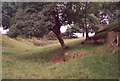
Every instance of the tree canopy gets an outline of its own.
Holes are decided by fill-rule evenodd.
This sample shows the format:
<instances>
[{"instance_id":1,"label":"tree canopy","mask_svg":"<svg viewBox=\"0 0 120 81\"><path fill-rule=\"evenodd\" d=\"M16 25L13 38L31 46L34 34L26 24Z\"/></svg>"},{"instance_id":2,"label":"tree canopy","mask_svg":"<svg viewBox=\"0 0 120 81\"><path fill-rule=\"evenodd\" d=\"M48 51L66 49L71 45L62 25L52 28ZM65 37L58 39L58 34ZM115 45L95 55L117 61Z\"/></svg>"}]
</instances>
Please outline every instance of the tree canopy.
<instances>
[{"instance_id":1,"label":"tree canopy","mask_svg":"<svg viewBox=\"0 0 120 81\"><path fill-rule=\"evenodd\" d=\"M82 32L86 32L86 36L89 32L93 31L97 32L102 27L110 23L115 21L116 19L120 18L120 11L119 6L120 8L120 2L23 2L21 3L13 2L11 3L3 3L3 7L2 11L3 15L2 14L3 19L2 20L2 24L4 28L9 28L10 30L8 33L9 36L12 37L20 36L29 38L34 37L42 37L51 30L56 34L56 35L60 42L62 38L61 36L60 27L63 25L69 24L74 24L74 26L72 26L70 31L75 32L73 31ZM61 44L63 41L62 39L62 41ZM86 37L88 37L87 35ZM64 46L64 43L63 44Z\"/></svg>"}]
</instances>

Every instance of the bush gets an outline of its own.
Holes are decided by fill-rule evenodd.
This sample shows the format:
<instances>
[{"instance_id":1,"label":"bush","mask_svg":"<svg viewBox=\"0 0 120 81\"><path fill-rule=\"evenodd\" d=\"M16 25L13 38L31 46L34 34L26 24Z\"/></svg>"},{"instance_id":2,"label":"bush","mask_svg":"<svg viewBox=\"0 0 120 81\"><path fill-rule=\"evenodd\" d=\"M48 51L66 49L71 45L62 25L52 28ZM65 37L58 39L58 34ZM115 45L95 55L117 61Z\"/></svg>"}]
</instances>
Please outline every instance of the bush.
<instances>
[{"instance_id":1,"label":"bush","mask_svg":"<svg viewBox=\"0 0 120 81\"><path fill-rule=\"evenodd\" d=\"M8 36L12 38L14 38L18 36L17 32L17 28L15 27L14 27L10 28L10 29L7 33Z\"/></svg>"}]
</instances>

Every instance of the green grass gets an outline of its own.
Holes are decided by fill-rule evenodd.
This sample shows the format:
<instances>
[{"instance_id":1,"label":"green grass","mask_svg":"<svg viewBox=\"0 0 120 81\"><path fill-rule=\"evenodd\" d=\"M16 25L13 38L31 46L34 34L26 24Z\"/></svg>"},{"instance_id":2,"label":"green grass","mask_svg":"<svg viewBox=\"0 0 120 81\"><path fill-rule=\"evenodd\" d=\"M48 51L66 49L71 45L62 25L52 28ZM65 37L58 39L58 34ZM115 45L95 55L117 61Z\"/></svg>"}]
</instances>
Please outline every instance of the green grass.
<instances>
[{"instance_id":1,"label":"green grass","mask_svg":"<svg viewBox=\"0 0 120 81\"><path fill-rule=\"evenodd\" d=\"M109 79L118 78L118 55L116 54L111 54L109 51L105 50L105 45L81 45L78 43L80 43L82 39L66 39L65 42L69 47L70 48L66 50L62 50L59 44L59 42L56 42L46 46L41 47L39 46L35 46L29 42L25 40L24 41L20 41L3 36L2 40L3 42L2 64L3 70L2 68L3 73L2 75L3 79L35 79L33 78L38 79ZM81 52L81 51L86 53L86 56L79 58L73 59L67 62L59 64L49 64L50 61L52 61L53 56L57 56L61 57L62 56L67 52L73 52L76 51Z\"/></svg>"}]
</instances>

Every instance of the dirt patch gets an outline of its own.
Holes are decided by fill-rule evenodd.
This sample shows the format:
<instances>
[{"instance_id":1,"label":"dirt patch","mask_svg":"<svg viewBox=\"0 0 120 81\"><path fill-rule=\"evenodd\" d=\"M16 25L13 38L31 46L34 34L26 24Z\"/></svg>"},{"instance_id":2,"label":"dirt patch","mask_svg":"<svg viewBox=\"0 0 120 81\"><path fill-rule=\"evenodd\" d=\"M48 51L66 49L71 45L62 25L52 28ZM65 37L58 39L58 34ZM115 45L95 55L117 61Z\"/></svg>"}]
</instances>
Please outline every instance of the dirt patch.
<instances>
[{"instance_id":1,"label":"dirt patch","mask_svg":"<svg viewBox=\"0 0 120 81\"><path fill-rule=\"evenodd\" d=\"M48 63L53 64L58 64L66 62L65 61L64 57L58 57L54 59L50 62Z\"/></svg>"},{"instance_id":2,"label":"dirt patch","mask_svg":"<svg viewBox=\"0 0 120 81\"><path fill-rule=\"evenodd\" d=\"M84 52L80 51L81 52L68 52L64 54L65 61L69 61L69 60L82 57L86 55Z\"/></svg>"},{"instance_id":3,"label":"dirt patch","mask_svg":"<svg viewBox=\"0 0 120 81\"><path fill-rule=\"evenodd\" d=\"M66 54L65 52L63 56L56 56L52 58L54 59L50 62L48 63L53 64L58 64L62 63L67 62L72 59L80 58L86 56L86 53L82 52L66 52Z\"/></svg>"}]
</instances>

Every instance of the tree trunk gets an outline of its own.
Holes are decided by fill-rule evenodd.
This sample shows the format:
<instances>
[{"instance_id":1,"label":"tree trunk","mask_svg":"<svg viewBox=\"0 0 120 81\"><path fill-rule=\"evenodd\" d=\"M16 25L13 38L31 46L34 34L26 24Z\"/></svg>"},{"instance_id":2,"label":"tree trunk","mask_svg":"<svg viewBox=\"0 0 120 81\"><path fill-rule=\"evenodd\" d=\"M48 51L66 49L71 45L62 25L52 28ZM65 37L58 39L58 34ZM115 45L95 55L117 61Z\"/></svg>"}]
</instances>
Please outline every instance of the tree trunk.
<instances>
[{"instance_id":1,"label":"tree trunk","mask_svg":"<svg viewBox=\"0 0 120 81\"><path fill-rule=\"evenodd\" d=\"M86 38L90 37L89 36L88 33L89 33L87 28L86 30Z\"/></svg>"},{"instance_id":2,"label":"tree trunk","mask_svg":"<svg viewBox=\"0 0 120 81\"><path fill-rule=\"evenodd\" d=\"M83 33L83 38L84 36L84 31Z\"/></svg>"},{"instance_id":3,"label":"tree trunk","mask_svg":"<svg viewBox=\"0 0 120 81\"><path fill-rule=\"evenodd\" d=\"M86 34L86 38L88 38L89 37L88 32L89 34L87 26L87 1L85 4L84 17L85 21L84 22L84 26Z\"/></svg>"},{"instance_id":4,"label":"tree trunk","mask_svg":"<svg viewBox=\"0 0 120 81\"><path fill-rule=\"evenodd\" d=\"M119 49L118 50L119 43L118 45L119 41L119 37L117 36L119 36L119 32L115 31L110 31L109 30L107 39L108 45L108 46L113 52L114 53L118 53Z\"/></svg>"},{"instance_id":5,"label":"tree trunk","mask_svg":"<svg viewBox=\"0 0 120 81\"><path fill-rule=\"evenodd\" d=\"M58 40L59 40L60 43L63 49L66 49L67 47L64 42L61 35L60 28L62 24L60 22L58 9L57 12L54 14L56 14L55 19L55 26L52 28L51 29L56 35Z\"/></svg>"},{"instance_id":6,"label":"tree trunk","mask_svg":"<svg viewBox=\"0 0 120 81\"><path fill-rule=\"evenodd\" d=\"M59 33L55 31L53 31L56 35L58 40L59 40L60 43L62 48L64 49L68 48L67 47L64 42L62 38L61 33Z\"/></svg>"},{"instance_id":7,"label":"tree trunk","mask_svg":"<svg viewBox=\"0 0 120 81\"><path fill-rule=\"evenodd\" d=\"M60 43L62 48L64 49L68 48L67 47L64 42L61 35L60 29L61 28L57 26L59 25L55 26L51 29L55 34L56 34L57 38L58 39Z\"/></svg>"},{"instance_id":8,"label":"tree trunk","mask_svg":"<svg viewBox=\"0 0 120 81\"><path fill-rule=\"evenodd\" d=\"M66 47L66 46L61 36L61 35L56 34L57 38L59 41L63 49L67 48Z\"/></svg>"}]
</instances>

